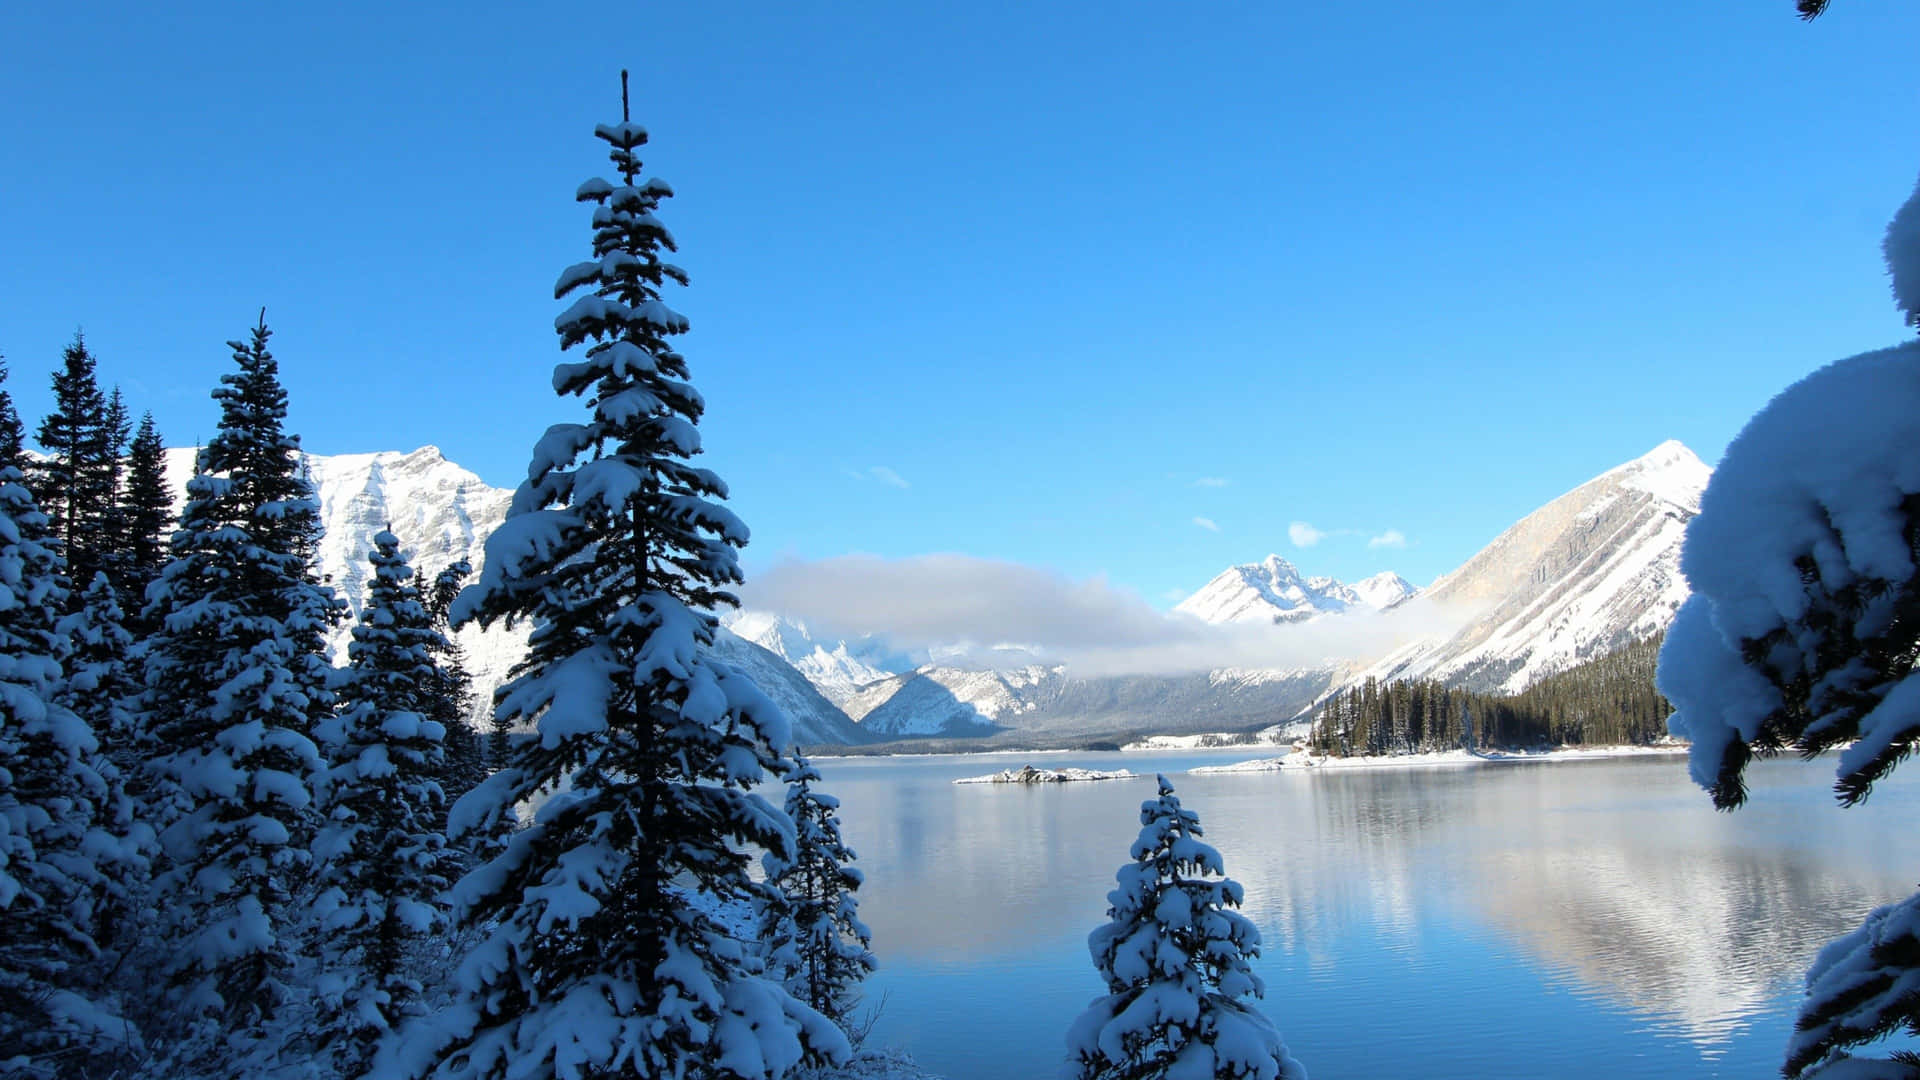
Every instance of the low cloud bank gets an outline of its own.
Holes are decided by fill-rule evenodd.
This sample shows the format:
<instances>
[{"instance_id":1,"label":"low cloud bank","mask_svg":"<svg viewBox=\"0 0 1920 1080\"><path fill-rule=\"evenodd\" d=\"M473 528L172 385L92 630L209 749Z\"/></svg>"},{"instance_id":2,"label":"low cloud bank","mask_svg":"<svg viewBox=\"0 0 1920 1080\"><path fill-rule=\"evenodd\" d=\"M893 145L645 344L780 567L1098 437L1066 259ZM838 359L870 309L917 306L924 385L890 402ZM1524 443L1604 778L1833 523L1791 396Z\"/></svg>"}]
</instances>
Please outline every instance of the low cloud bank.
<instances>
[{"instance_id":1,"label":"low cloud bank","mask_svg":"<svg viewBox=\"0 0 1920 1080\"><path fill-rule=\"evenodd\" d=\"M828 638L877 633L898 649L921 650L964 645L979 666L1014 666L1035 662L1066 664L1078 675L1175 675L1225 668L1299 668L1373 659L1422 637L1449 633L1463 624L1467 613L1442 611L1418 599L1384 613L1357 613L1316 619L1306 624L1209 624L1183 614L1158 612L1138 595L1098 577L1077 581L1058 573L1026 565L955 554L938 554L896 559L859 555L781 563L752 578L740 593L744 605L804 619L817 636ZM995 655L996 646L1018 646Z\"/></svg>"}]
</instances>

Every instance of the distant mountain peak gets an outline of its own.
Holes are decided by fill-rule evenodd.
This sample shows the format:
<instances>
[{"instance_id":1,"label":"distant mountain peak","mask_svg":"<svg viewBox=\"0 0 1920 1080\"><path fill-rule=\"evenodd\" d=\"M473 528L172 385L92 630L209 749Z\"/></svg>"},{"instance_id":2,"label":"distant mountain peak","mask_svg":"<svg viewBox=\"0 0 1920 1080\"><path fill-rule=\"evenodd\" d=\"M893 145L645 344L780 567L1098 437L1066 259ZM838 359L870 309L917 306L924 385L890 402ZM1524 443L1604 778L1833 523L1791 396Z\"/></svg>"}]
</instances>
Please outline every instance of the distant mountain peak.
<instances>
[{"instance_id":1,"label":"distant mountain peak","mask_svg":"<svg viewBox=\"0 0 1920 1080\"><path fill-rule=\"evenodd\" d=\"M827 641L815 637L803 620L766 610L740 609L721 616L723 625L739 638L765 649L794 667L836 706L843 706L855 697L861 688L913 669L914 660L887 648L871 636L852 641L842 640Z\"/></svg>"},{"instance_id":2,"label":"distant mountain peak","mask_svg":"<svg viewBox=\"0 0 1920 1080\"><path fill-rule=\"evenodd\" d=\"M1255 622L1294 622L1355 609L1381 609L1408 597L1415 589L1391 571L1377 575L1354 587L1327 575L1304 578L1293 564L1279 554L1269 554L1263 561L1229 567L1174 609L1212 623Z\"/></svg>"},{"instance_id":3,"label":"distant mountain peak","mask_svg":"<svg viewBox=\"0 0 1920 1080\"><path fill-rule=\"evenodd\" d=\"M1419 590L1394 571L1383 571L1355 583L1351 587L1367 605L1379 610L1384 610L1413 596Z\"/></svg>"}]
</instances>

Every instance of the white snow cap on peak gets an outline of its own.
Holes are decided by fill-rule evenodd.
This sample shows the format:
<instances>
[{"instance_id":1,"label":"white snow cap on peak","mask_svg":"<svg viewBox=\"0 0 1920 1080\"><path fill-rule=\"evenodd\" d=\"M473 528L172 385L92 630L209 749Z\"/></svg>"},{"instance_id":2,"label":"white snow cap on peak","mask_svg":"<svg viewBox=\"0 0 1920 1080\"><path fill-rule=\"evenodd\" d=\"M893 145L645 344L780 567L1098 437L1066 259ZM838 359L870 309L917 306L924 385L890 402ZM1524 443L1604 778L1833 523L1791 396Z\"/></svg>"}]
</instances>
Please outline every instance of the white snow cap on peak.
<instances>
[{"instance_id":1,"label":"white snow cap on peak","mask_svg":"<svg viewBox=\"0 0 1920 1080\"><path fill-rule=\"evenodd\" d=\"M1327 613L1344 611L1357 607L1383 608L1404 598L1414 590L1393 573L1378 574L1357 586L1351 586L1325 575L1303 579L1292 563L1277 554L1269 554L1262 562L1231 566L1174 608L1179 612L1213 623L1299 621Z\"/></svg>"},{"instance_id":2,"label":"white snow cap on peak","mask_svg":"<svg viewBox=\"0 0 1920 1080\"><path fill-rule=\"evenodd\" d=\"M1650 494L1691 511L1697 511L1700 497L1713 472L1692 450L1677 440L1667 440L1640 457L1606 473L1603 477L1616 477L1623 486Z\"/></svg>"},{"instance_id":3,"label":"white snow cap on peak","mask_svg":"<svg viewBox=\"0 0 1920 1080\"><path fill-rule=\"evenodd\" d=\"M1908 324L1920 327L1920 185L1890 221L1883 243L1883 250L1891 280L1896 304L1904 314Z\"/></svg>"}]
</instances>

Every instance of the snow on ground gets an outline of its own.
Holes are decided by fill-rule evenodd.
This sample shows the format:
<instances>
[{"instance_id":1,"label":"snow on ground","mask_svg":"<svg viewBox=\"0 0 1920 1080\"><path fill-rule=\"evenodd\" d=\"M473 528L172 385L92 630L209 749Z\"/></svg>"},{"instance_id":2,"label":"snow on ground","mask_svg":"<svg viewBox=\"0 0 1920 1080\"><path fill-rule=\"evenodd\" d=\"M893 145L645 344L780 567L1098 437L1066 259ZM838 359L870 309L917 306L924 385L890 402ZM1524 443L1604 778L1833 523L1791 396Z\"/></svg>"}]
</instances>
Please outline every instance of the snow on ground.
<instances>
[{"instance_id":1,"label":"snow on ground","mask_svg":"<svg viewBox=\"0 0 1920 1080\"><path fill-rule=\"evenodd\" d=\"M1078 768L1050 769L1039 769L1029 764L1018 770L1009 769L987 775L957 779L952 783L959 784L1006 783L1029 784L1133 778L1137 775L1128 770L1103 771Z\"/></svg>"},{"instance_id":2,"label":"snow on ground","mask_svg":"<svg viewBox=\"0 0 1920 1080\"><path fill-rule=\"evenodd\" d=\"M1400 768L1409 767L1469 766L1488 764L1577 761L1630 756L1682 755L1688 751L1684 744L1606 747L1568 747L1545 751L1481 751L1453 750L1441 752L1384 756L1324 757L1300 749L1286 756L1251 760L1227 765L1197 767L1187 771L1194 774L1275 772L1312 769Z\"/></svg>"}]
</instances>

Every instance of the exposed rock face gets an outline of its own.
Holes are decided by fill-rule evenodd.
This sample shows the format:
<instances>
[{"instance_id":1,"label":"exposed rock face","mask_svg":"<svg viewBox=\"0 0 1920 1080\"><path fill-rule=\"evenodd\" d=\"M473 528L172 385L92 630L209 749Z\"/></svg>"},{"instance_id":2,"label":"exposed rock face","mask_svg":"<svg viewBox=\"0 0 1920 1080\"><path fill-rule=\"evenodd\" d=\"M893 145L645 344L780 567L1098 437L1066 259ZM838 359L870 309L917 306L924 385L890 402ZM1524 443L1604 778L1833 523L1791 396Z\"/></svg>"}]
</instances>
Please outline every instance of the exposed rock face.
<instances>
[{"instance_id":1,"label":"exposed rock face","mask_svg":"<svg viewBox=\"0 0 1920 1080\"><path fill-rule=\"evenodd\" d=\"M484 563L484 540L505 518L512 492L487 485L474 474L445 459L438 449L429 445L413 451L304 457L320 503L323 533L316 556L320 572L348 606L351 618L337 627L330 641L336 663L344 664L352 625L365 601L372 535L385 528L395 534L418 577L426 583L454 561L467 560L477 574ZM476 687L476 718L488 715L491 689L502 682L526 648L526 628L486 630L468 627L454 635L463 647ZM168 479L182 502L197 452L192 447L167 450Z\"/></svg>"}]
</instances>

